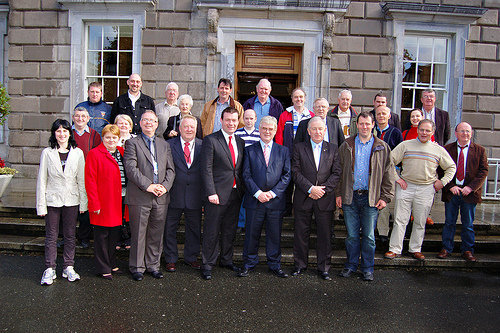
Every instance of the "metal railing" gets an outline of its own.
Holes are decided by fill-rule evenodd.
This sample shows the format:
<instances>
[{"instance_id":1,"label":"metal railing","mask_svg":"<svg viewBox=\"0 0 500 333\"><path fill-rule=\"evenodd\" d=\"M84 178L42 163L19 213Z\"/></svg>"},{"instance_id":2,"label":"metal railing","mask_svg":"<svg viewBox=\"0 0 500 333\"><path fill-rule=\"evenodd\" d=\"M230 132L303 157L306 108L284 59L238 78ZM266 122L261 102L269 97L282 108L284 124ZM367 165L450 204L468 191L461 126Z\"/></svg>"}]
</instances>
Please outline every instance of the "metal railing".
<instances>
[{"instance_id":1,"label":"metal railing","mask_svg":"<svg viewBox=\"0 0 500 333\"><path fill-rule=\"evenodd\" d=\"M500 186L499 182L500 172L500 158L488 158L488 162L489 170L488 176L483 187L483 191L482 198L490 200L500 200Z\"/></svg>"}]
</instances>

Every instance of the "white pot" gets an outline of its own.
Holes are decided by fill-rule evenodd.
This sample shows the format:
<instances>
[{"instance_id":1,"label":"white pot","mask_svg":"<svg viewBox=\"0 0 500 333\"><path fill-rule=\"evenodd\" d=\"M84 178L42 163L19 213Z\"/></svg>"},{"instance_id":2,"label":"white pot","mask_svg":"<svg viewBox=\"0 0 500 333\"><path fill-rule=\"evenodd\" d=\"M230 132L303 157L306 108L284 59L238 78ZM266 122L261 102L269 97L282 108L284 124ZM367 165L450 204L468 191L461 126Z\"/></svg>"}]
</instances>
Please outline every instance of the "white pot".
<instances>
[{"instance_id":1,"label":"white pot","mask_svg":"<svg viewBox=\"0 0 500 333\"><path fill-rule=\"evenodd\" d=\"M11 180L13 177L13 175L0 175L0 197L2 197L7 187L11 181Z\"/></svg>"}]
</instances>

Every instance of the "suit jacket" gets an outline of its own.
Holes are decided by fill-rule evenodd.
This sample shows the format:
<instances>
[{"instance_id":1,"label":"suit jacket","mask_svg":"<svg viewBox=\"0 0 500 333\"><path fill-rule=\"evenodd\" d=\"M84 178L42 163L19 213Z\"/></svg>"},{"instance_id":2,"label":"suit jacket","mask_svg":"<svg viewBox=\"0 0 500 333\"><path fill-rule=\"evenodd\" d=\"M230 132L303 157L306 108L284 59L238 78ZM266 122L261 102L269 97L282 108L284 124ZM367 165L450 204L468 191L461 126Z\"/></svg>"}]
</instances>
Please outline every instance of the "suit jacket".
<instances>
[{"instance_id":1,"label":"suit jacket","mask_svg":"<svg viewBox=\"0 0 500 333\"><path fill-rule=\"evenodd\" d=\"M172 187L170 191L171 195L171 200L169 204L169 207L181 209L201 209L202 205L202 191L201 168L201 162L202 140L195 138L194 149L194 157L190 167L188 168L184 154L184 147L182 147L180 137L176 137L168 141L170 146L175 167L175 179Z\"/></svg>"},{"instance_id":2,"label":"suit jacket","mask_svg":"<svg viewBox=\"0 0 500 333\"><path fill-rule=\"evenodd\" d=\"M118 164L114 158L108 151L102 143L99 146L91 150L87 157L85 167L85 186L88 198L88 206L91 224L106 227L113 227L122 225L122 188L120 171ZM123 147L116 147L120 154L123 155ZM99 215L93 212L100 210Z\"/></svg>"},{"instance_id":3,"label":"suit jacket","mask_svg":"<svg viewBox=\"0 0 500 333\"><path fill-rule=\"evenodd\" d=\"M47 215L47 206L56 207L80 205L79 211L87 211L87 198L85 189L84 172L85 161L83 151L78 148L70 148L67 158L64 171L63 171L60 158L57 149L48 147L42 151L37 181L36 194L36 206L38 215Z\"/></svg>"},{"instance_id":4,"label":"suit jacket","mask_svg":"<svg viewBox=\"0 0 500 333\"><path fill-rule=\"evenodd\" d=\"M225 205L228 201L233 187L233 180L236 179L236 185L240 198L244 192L242 177L242 173L244 153L244 141L237 136L233 135L238 151L238 155L235 167L233 165L229 147L225 139L221 130L220 130L205 137L203 141L202 150L202 159L201 163L202 169L202 179L205 197L204 199L208 201L208 196L215 194L219 195L219 201L221 205Z\"/></svg>"},{"instance_id":5,"label":"suit jacket","mask_svg":"<svg viewBox=\"0 0 500 333\"><path fill-rule=\"evenodd\" d=\"M326 118L327 122L327 127L328 133L325 134L328 135L329 142L336 144L338 148L342 144L345 139L341 125L340 121L335 114ZM310 142L310 138L309 134L307 130L310 119L305 119L299 123L294 141L294 143L303 142Z\"/></svg>"},{"instance_id":6,"label":"suit jacket","mask_svg":"<svg viewBox=\"0 0 500 333\"><path fill-rule=\"evenodd\" d=\"M295 184L295 189L293 202L295 209L312 209L314 199L309 198L308 191L312 185L321 186L325 186L325 195L317 201L320 210L335 210L335 189L339 182L341 174L341 169L337 145L323 141L318 171L316 168L312 147L310 141L297 143L294 147L292 162L292 173Z\"/></svg>"},{"instance_id":7,"label":"suit jacket","mask_svg":"<svg viewBox=\"0 0 500 333\"><path fill-rule=\"evenodd\" d=\"M167 127L166 129L162 135L165 140L169 140L173 138L167 135L170 131L174 130L180 134L179 131L180 119L180 115L177 115L170 117L167 122ZM200 139L201 141L203 138L203 134L201 120L197 117L195 117L197 121L196 138Z\"/></svg>"},{"instance_id":8,"label":"suit jacket","mask_svg":"<svg viewBox=\"0 0 500 333\"><path fill-rule=\"evenodd\" d=\"M268 98L269 98L270 102L269 115L275 117L278 121L281 114L284 110L284 109L280 101L270 95ZM258 95L255 95L255 96L248 99L243 105L243 109L245 110L254 108L255 102L258 98Z\"/></svg>"},{"instance_id":9,"label":"suit jacket","mask_svg":"<svg viewBox=\"0 0 500 333\"><path fill-rule=\"evenodd\" d=\"M169 144L163 139L157 137L155 138L158 169L158 183L163 185L167 189L167 193L158 198L152 193L146 191L149 186L153 183L154 176L153 167L153 162L149 148L141 134L125 142L124 163L126 173L128 180L125 203L129 205L139 205L151 207L154 199L159 205L168 205L170 198L169 192L173 184L175 176L175 168Z\"/></svg>"},{"instance_id":10,"label":"suit jacket","mask_svg":"<svg viewBox=\"0 0 500 333\"><path fill-rule=\"evenodd\" d=\"M436 128L434 136L437 143L443 147L450 138L450 124L449 117L449 113L436 107L435 110L435 122Z\"/></svg>"},{"instance_id":11,"label":"suit jacket","mask_svg":"<svg viewBox=\"0 0 500 333\"><path fill-rule=\"evenodd\" d=\"M470 142L466 163L466 172L463 186L468 186L474 191L464 197L464 201L471 203L479 203L482 201L481 197L482 187L488 174L488 166L487 155L483 146ZM442 201L449 202L453 195L450 189L456 185L456 174L452 180L443 188L442 195ZM453 142L444 147L447 151L458 167L458 157L457 142Z\"/></svg>"},{"instance_id":12,"label":"suit jacket","mask_svg":"<svg viewBox=\"0 0 500 333\"><path fill-rule=\"evenodd\" d=\"M285 192L291 179L291 166L288 148L275 143L273 143L269 158L269 165L266 166L264 155L260 141L245 148L245 152L243 168L243 177L246 188L244 204L245 208L255 209L260 203L254 196L256 192L260 190L264 192L272 190L277 196L263 205L267 208L281 210L285 209L286 202L285 197Z\"/></svg>"},{"instance_id":13,"label":"suit jacket","mask_svg":"<svg viewBox=\"0 0 500 333\"><path fill-rule=\"evenodd\" d=\"M115 119L118 114L125 114L131 117L133 123L132 134L139 134L142 132L139 124L142 114L147 110L155 110L155 106L154 101L151 97L141 92L140 98L136 101L135 106L133 106L127 92L116 98L112 106L110 123L114 123Z\"/></svg>"}]
</instances>

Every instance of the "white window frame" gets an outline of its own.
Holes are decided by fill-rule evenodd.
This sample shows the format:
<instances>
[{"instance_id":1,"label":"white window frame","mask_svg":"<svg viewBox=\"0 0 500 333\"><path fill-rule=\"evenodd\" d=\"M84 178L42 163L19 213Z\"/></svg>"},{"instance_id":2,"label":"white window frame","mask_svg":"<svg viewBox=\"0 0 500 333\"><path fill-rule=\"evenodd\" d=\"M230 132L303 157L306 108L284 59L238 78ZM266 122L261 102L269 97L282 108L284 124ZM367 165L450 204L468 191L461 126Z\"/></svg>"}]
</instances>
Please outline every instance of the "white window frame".
<instances>
[{"instance_id":1,"label":"white window frame","mask_svg":"<svg viewBox=\"0 0 500 333\"><path fill-rule=\"evenodd\" d=\"M88 22L105 23L111 22L116 23L133 23L133 45L132 72L136 73L140 73L142 36L142 31L145 26L146 16L146 7L151 5L153 1L130 1L116 2L113 4L98 1L89 3L71 0L60 1L69 11L69 17L68 22L71 29L71 55L70 96L70 114L77 103L87 100L87 87L85 83L86 65L85 61L86 57L85 53L86 47L86 26Z\"/></svg>"},{"instance_id":2,"label":"white window frame","mask_svg":"<svg viewBox=\"0 0 500 333\"><path fill-rule=\"evenodd\" d=\"M465 58L465 43L468 38L469 29L468 25L459 25L442 23L422 22L411 22L400 20L394 20L387 22L390 24L389 28L392 32L395 42L395 76L393 90L393 108L395 112L401 114L402 83L403 73L403 60L404 40L405 34L420 35L424 36L433 35L439 37L445 37L449 38L450 65L447 82L448 91L446 100L442 101L443 109L449 113L451 126L452 128L461 121L463 98L463 90Z\"/></svg>"}]
</instances>

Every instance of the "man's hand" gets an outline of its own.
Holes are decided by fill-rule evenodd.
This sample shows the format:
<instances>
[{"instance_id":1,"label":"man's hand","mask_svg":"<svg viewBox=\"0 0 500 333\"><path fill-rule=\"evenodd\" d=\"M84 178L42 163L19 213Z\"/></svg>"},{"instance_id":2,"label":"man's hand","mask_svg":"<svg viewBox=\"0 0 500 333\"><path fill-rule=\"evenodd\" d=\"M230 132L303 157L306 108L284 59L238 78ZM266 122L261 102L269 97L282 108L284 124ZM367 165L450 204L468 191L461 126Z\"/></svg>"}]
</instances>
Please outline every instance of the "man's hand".
<instances>
[{"instance_id":1,"label":"man's hand","mask_svg":"<svg viewBox=\"0 0 500 333\"><path fill-rule=\"evenodd\" d=\"M452 186L454 187L450 188L450 192L451 191L453 195L460 195L458 194L462 193L462 189L461 188L457 186Z\"/></svg>"},{"instance_id":2,"label":"man's hand","mask_svg":"<svg viewBox=\"0 0 500 333\"><path fill-rule=\"evenodd\" d=\"M221 202L219 202L219 198L217 194L213 194L215 195L210 195L208 198L209 202L213 204L217 205Z\"/></svg>"},{"instance_id":3,"label":"man's hand","mask_svg":"<svg viewBox=\"0 0 500 333\"><path fill-rule=\"evenodd\" d=\"M342 206L342 198L340 197L336 197L336 206L339 208L343 207Z\"/></svg>"},{"instance_id":4,"label":"man's hand","mask_svg":"<svg viewBox=\"0 0 500 333\"><path fill-rule=\"evenodd\" d=\"M395 182L398 183L403 190L406 190L407 189L407 185L406 181L404 181L401 177L400 179Z\"/></svg>"},{"instance_id":5,"label":"man's hand","mask_svg":"<svg viewBox=\"0 0 500 333\"><path fill-rule=\"evenodd\" d=\"M171 130L168 134L169 137L174 137L178 136L178 135L177 131L173 130Z\"/></svg>"},{"instance_id":6,"label":"man's hand","mask_svg":"<svg viewBox=\"0 0 500 333\"><path fill-rule=\"evenodd\" d=\"M260 194L257 199L260 201L258 202L264 203L269 201L274 198L273 197L272 194L268 191L269 192L264 192L260 193Z\"/></svg>"},{"instance_id":7,"label":"man's hand","mask_svg":"<svg viewBox=\"0 0 500 333\"><path fill-rule=\"evenodd\" d=\"M435 181L434 186L435 191L437 192L443 188L444 186L442 182L441 183L441 179L440 181L439 179Z\"/></svg>"},{"instance_id":8,"label":"man's hand","mask_svg":"<svg viewBox=\"0 0 500 333\"><path fill-rule=\"evenodd\" d=\"M380 199L377 203L375 207L380 210L386 207L387 205L387 204L384 200Z\"/></svg>"},{"instance_id":9,"label":"man's hand","mask_svg":"<svg viewBox=\"0 0 500 333\"><path fill-rule=\"evenodd\" d=\"M471 188L469 186L465 186L465 187L461 189L462 195L465 196L469 195L472 191L473 192Z\"/></svg>"},{"instance_id":10,"label":"man's hand","mask_svg":"<svg viewBox=\"0 0 500 333\"><path fill-rule=\"evenodd\" d=\"M165 187L163 185L159 184L151 184L147 189L146 191L152 193L156 196L159 197L166 193L167 191Z\"/></svg>"},{"instance_id":11,"label":"man's hand","mask_svg":"<svg viewBox=\"0 0 500 333\"><path fill-rule=\"evenodd\" d=\"M324 190L325 186L312 186L311 191L311 192L309 195L309 197L315 200L317 200L321 198L326 193Z\"/></svg>"}]
</instances>

